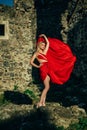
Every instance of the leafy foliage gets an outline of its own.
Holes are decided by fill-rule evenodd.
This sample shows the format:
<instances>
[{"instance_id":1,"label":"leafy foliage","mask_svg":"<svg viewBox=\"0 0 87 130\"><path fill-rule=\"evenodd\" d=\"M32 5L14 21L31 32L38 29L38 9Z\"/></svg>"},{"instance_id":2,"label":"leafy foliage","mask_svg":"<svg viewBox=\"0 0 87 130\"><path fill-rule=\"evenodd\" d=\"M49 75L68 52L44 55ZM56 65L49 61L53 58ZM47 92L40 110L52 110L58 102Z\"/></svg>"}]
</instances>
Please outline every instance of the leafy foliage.
<instances>
[{"instance_id":1,"label":"leafy foliage","mask_svg":"<svg viewBox=\"0 0 87 130\"><path fill-rule=\"evenodd\" d=\"M19 86L18 85L14 85L14 89L12 90L16 91L17 90Z\"/></svg>"},{"instance_id":2,"label":"leafy foliage","mask_svg":"<svg viewBox=\"0 0 87 130\"><path fill-rule=\"evenodd\" d=\"M28 89L27 88L24 92L24 94L26 94L33 99L37 99L37 98L33 91L32 91Z\"/></svg>"},{"instance_id":3,"label":"leafy foliage","mask_svg":"<svg viewBox=\"0 0 87 130\"><path fill-rule=\"evenodd\" d=\"M85 118L80 118L78 123L72 124L69 126L70 127L65 130L87 130L87 117L83 117Z\"/></svg>"}]
</instances>

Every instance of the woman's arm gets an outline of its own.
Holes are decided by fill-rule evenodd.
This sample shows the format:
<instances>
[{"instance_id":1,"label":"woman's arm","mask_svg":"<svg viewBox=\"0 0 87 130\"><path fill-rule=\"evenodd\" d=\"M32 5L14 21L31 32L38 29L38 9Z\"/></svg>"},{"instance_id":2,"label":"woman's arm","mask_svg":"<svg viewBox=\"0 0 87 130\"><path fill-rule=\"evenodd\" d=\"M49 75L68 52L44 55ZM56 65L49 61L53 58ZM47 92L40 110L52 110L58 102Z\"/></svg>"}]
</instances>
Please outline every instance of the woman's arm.
<instances>
[{"instance_id":1,"label":"woman's arm","mask_svg":"<svg viewBox=\"0 0 87 130\"><path fill-rule=\"evenodd\" d=\"M38 68L40 68L41 65L38 65L34 63L34 61L36 57L36 53L34 53L30 60L30 64L35 67Z\"/></svg>"},{"instance_id":2,"label":"woman's arm","mask_svg":"<svg viewBox=\"0 0 87 130\"><path fill-rule=\"evenodd\" d=\"M42 35L39 35L39 37L44 37L44 38L46 42L46 46L44 50L44 54L46 54L49 48L49 42L47 38L44 34L40 34Z\"/></svg>"}]
</instances>

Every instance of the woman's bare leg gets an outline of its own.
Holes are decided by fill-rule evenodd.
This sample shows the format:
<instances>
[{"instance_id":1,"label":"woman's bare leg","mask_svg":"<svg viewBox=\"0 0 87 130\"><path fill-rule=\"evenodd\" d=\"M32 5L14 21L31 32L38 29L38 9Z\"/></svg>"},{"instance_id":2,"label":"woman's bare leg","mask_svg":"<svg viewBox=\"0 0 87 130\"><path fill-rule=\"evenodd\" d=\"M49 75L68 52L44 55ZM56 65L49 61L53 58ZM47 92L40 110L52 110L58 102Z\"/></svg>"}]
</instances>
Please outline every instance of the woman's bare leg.
<instances>
[{"instance_id":1,"label":"woman's bare leg","mask_svg":"<svg viewBox=\"0 0 87 130\"><path fill-rule=\"evenodd\" d=\"M44 88L42 92L40 102L39 101L38 106L45 106L45 102L47 93L50 87L50 76L49 78L48 74L43 82L44 84Z\"/></svg>"}]
</instances>

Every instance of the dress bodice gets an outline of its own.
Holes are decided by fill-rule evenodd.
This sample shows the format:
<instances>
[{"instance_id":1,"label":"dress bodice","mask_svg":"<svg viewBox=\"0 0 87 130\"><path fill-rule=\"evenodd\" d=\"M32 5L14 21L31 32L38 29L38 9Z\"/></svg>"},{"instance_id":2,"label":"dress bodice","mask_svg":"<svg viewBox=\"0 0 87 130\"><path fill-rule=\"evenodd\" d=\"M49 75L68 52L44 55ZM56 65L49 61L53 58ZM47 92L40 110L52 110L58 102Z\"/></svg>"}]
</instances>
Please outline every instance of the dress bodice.
<instances>
[{"instance_id":1,"label":"dress bodice","mask_svg":"<svg viewBox=\"0 0 87 130\"><path fill-rule=\"evenodd\" d=\"M48 61L47 60L47 58L45 54L39 53L37 57L39 59Z\"/></svg>"}]
</instances>

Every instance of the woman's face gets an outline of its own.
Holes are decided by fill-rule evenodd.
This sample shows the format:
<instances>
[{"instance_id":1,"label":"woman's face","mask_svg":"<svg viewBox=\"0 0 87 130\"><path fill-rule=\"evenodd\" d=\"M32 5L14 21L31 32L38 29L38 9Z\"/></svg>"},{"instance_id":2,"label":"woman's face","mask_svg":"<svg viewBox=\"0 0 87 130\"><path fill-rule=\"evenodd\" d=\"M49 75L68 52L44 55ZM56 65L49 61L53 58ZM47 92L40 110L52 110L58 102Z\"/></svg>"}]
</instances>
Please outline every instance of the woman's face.
<instances>
[{"instance_id":1,"label":"woman's face","mask_svg":"<svg viewBox=\"0 0 87 130\"><path fill-rule=\"evenodd\" d=\"M46 46L44 42L42 42L39 44L39 48L42 50L44 50Z\"/></svg>"}]
</instances>

